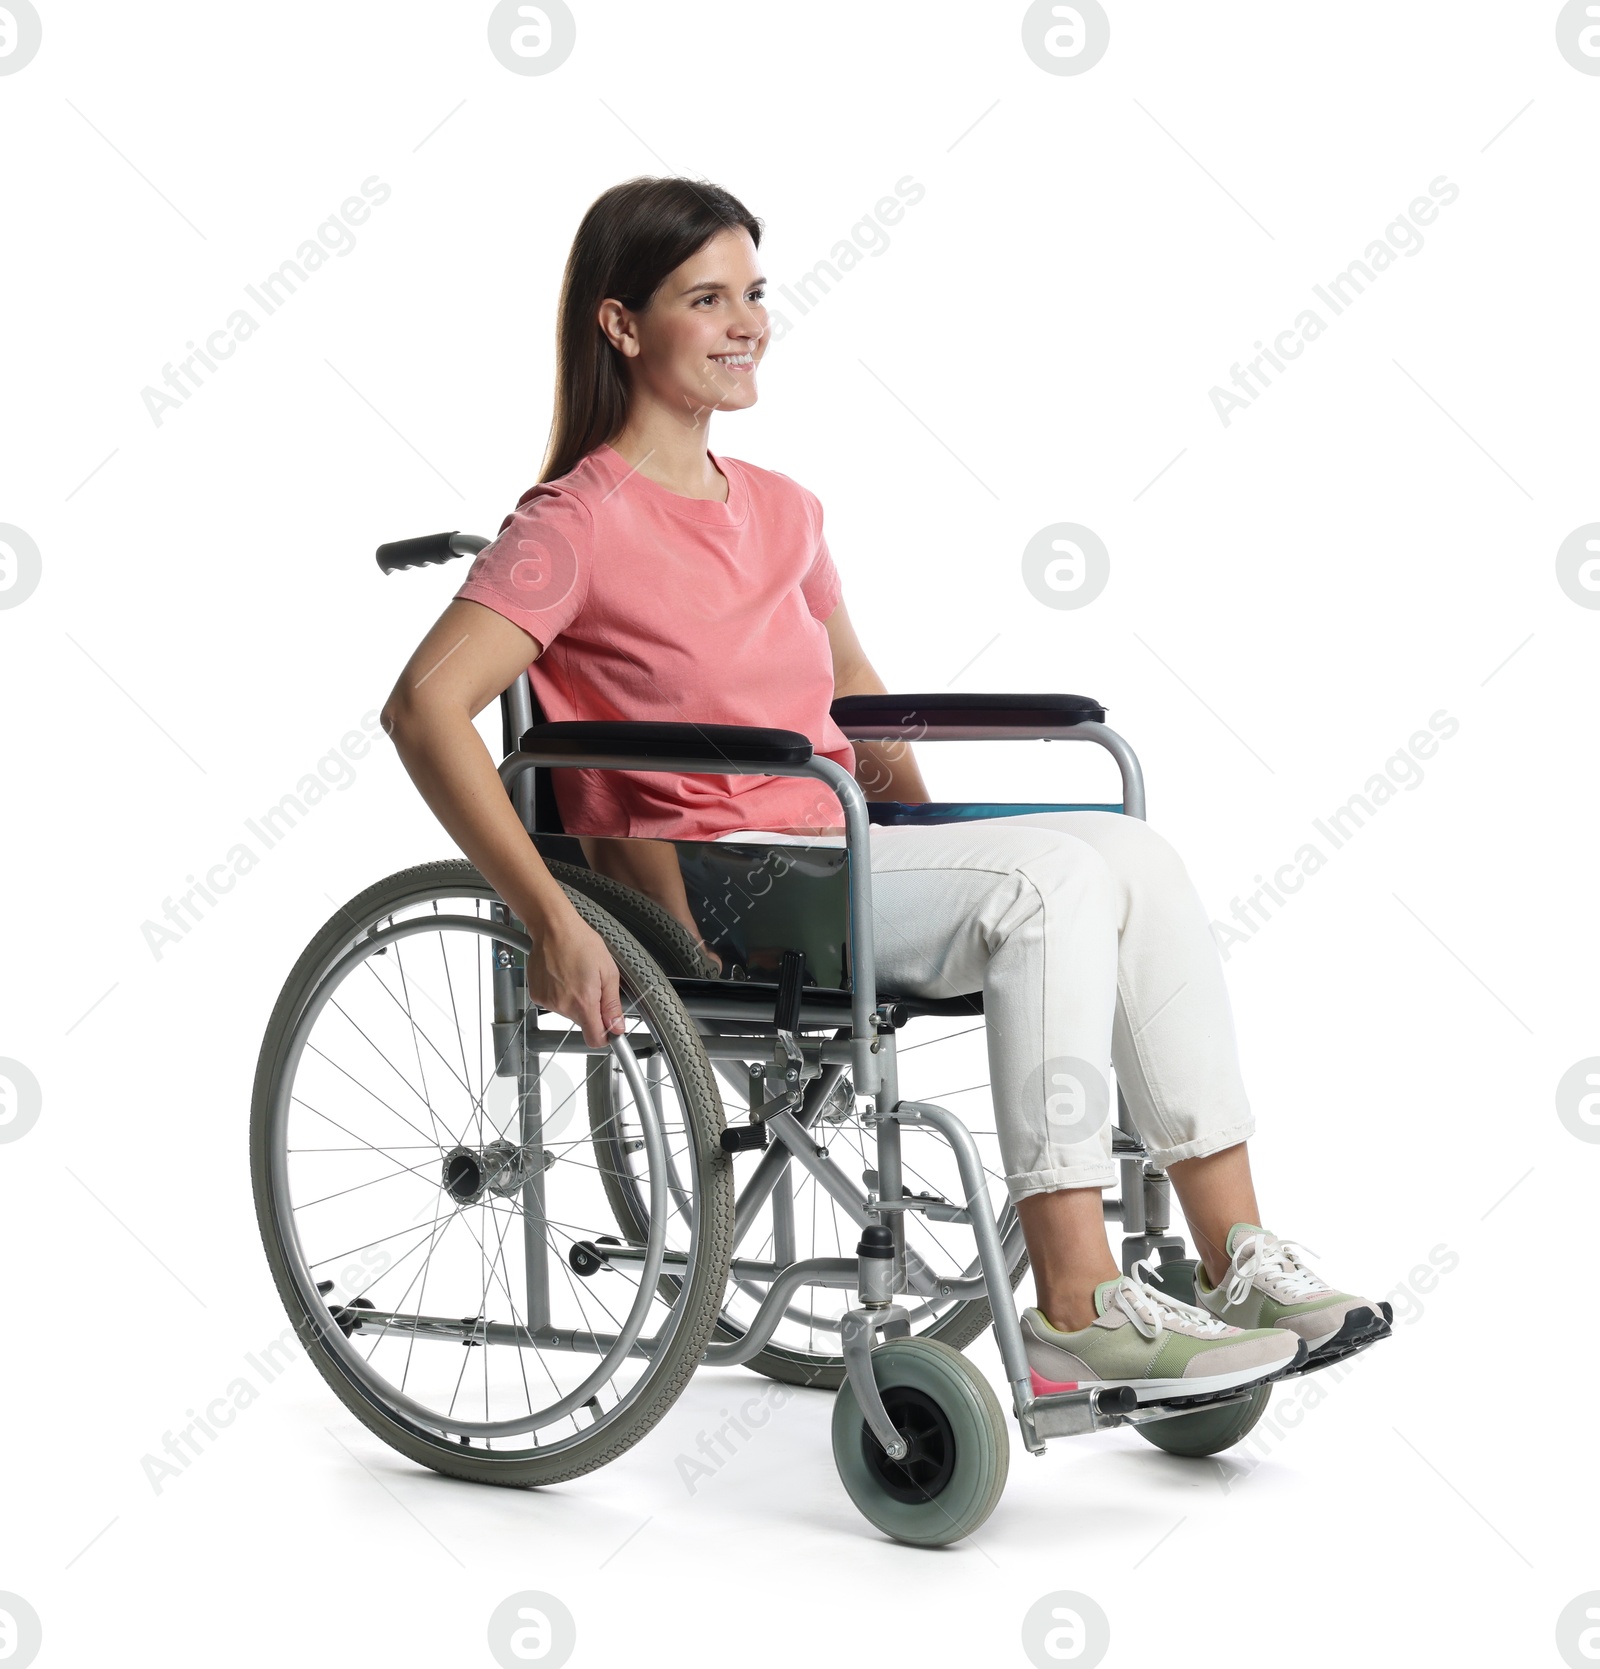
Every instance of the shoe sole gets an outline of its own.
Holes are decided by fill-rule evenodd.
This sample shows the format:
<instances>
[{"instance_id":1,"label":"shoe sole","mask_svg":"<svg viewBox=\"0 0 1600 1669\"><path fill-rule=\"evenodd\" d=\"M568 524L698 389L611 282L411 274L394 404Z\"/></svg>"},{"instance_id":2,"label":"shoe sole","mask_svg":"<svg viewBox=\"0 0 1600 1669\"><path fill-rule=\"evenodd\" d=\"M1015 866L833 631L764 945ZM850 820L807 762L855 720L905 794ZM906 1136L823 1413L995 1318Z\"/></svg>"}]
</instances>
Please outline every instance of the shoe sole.
<instances>
[{"instance_id":1,"label":"shoe sole","mask_svg":"<svg viewBox=\"0 0 1600 1669\"><path fill-rule=\"evenodd\" d=\"M1155 1402L1169 1403L1211 1399L1245 1387L1273 1380L1306 1363L1308 1354L1305 1340L1297 1340L1297 1350L1293 1357L1277 1365L1187 1379L1086 1379L1073 1382L1056 1382L1048 1379L1030 1366L1031 1385L1036 1396L1065 1392L1126 1386L1133 1389L1139 1404Z\"/></svg>"},{"instance_id":2,"label":"shoe sole","mask_svg":"<svg viewBox=\"0 0 1600 1669\"><path fill-rule=\"evenodd\" d=\"M1393 1320L1393 1305L1385 1299L1377 1303L1377 1316L1368 1305L1355 1306L1346 1313L1337 1331L1310 1347L1310 1360L1305 1366L1323 1366L1323 1352L1338 1349L1328 1360L1347 1354L1356 1347L1353 1341L1360 1339L1366 1343L1377 1342L1379 1338L1388 1336ZM1352 1318L1364 1318L1356 1328L1352 1329ZM1215 1316L1215 1312L1201 1302L1200 1306ZM1369 1332L1374 1336L1369 1339L1365 1337Z\"/></svg>"},{"instance_id":3,"label":"shoe sole","mask_svg":"<svg viewBox=\"0 0 1600 1669\"><path fill-rule=\"evenodd\" d=\"M1356 1305L1347 1310L1336 1329L1316 1341L1307 1340L1311 1360L1315 1361L1326 1351L1341 1347L1384 1325L1372 1308L1366 1305ZM1292 1331L1285 1326L1284 1331Z\"/></svg>"},{"instance_id":4,"label":"shoe sole","mask_svg":"<svg viewBox=\"0 0 1600 1669\"><path fill-rule=\"evenodd\" d=\"M1319 1345L1298 1369L1300 1373L1312 1372L1342 1360L1390 1336L1392 1332L1389 1316L1376 1314L1367 1306L1358 1306L1347 1313L1345 1320L1338 1331ZM1379 1304L1380 1312L1389 1310L1388 1304Z\"/></svg>"}]
</instances>

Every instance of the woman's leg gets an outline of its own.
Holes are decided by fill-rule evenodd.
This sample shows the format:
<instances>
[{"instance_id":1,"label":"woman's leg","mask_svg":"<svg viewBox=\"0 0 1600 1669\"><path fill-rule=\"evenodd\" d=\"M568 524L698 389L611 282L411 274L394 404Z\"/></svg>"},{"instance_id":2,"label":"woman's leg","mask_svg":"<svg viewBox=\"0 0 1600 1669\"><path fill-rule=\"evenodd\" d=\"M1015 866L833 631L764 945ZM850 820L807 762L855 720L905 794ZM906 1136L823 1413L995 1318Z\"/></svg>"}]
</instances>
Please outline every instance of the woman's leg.
<instances>
[{"instance_id":1,"label":"woman's leg","mask_svg":"<svg viewBox=\"0 0 1600 1669\"><path fill-rule=\"evenodd\" d=\"M1088 1381L1134 1384L1146 1401L1172 1385L1219 1390L1273 1375L1310 1347L1336 1358L1388 1335L1384 1307L1333 1288L1307 1267L1296 1248L1261 1228L1244 1143L1255 1127L1242 1084L1221 963L1201 903L1177 853L1145 823L1116 813L1072 812L873 830L875 936L882 990L931 995L983 990L995 1119L1008 1180L1032 1258L1040 1303L1022 1321L1036 1391L1052 1391ZM1112 1180L1110 1090L1106 1073L1108 1005L1111 1055L1135 1124L1152 1158L1170 1170L1204 1266L1195 1283L1199 1314L1123 1289L1099 1314L1096 1290L1119 1275L1105 1235L1099 1190ZM1156 1358L1125 1336L1151 1322L1163 1340Z\"/></svg>"},{"instance_id":2,"label":"woman's leg","mask_svg":"<svg viewBox=\"0 0 1600 1669\"><path fill-rule=\"evenodd\" d=\"M1135 1125L1153 1160L1169 1170L1207 1276L1216 1282L1229 1265L1225 1242L1233 1224L1261 1222L1244 1142L1255 1126L1242 1081L1221 962L1201 903L1180 857L1161 834L1139 819L1107 811L1032 813L993 821L991 827L1022 824L1068 832L1100 852L1114 880L1119 943L1118 994L1112 1045L1114 1068Z\"/></svg>"},{"instance_id":3,"label":"woman's leg","mask_svg":"<svg viewBox=\"0 0 1600 1669\"><path fill-rule=\"evenodd\" d=\"M1063 1329L1093 1321L1093 1288L1119 1273L1105 1235L1100 1190L1116 1180L1110 1146L1114 1116L1106 1067L1113 1055L1139 1129L1156 1159L1169 1164L1209 1265L1216 1214L1245 1196L1235 1184L1241 1142L1251 1127L1237 1068L1220 963L1193 888L1171 849L1141 822L1117 814L1071 812L920 826L873 826L874 947L881 990L933 997L983 991L995 1123L1011 1196L1018 1206L1042 1311ZM1164 966L1169 930L1181 953L1176 977ZM1210 1158L1224 1148L1238 1149L1232 1161Z\"/></svg>"},{"instance_id":4,"label":"woman's leg","mask_svg":"<svg viewBox=\"0 0 1600 1669\"><path fill-rule=\"evenodd\" d=\"M1242 1142L1214 1153L1175 1162L1168 1169L1206 1275L1214 1285L1229 1271L1230 1259L1226 1246L1230 1230L1238 1223L1259 1224L1261 1220L1250 1170L1247 1146Z\"/></svg>"},{"instance_id":5,"label":"woman's leg","mask_svg":"<svg viewBox=\"0 0 1600 1669\"><path fill-rule=\"evenodd\" d=\"M1117 1278L1120 1272L1107 1239L1100 1188L1083 1187L1033 1194L1016 1202L1028 1249L1038 1308L1053 1327L1071 1333L1092 1324L1096 1318L1093 1294L1100 1282Z\"/></svg>"},{"instance_id":6,"label":"woman's leg","mask_svg":"<svg viewBox=\"0 0 1600 1669\"><path fill-rule=\"evenodd\" d=\"M1262 1379L1284 1369L1304 1345L1272 1330L1240 1332L1122 1285L1105 1236L1100 1190L1113 1179L1109 1058L1119 981L1119 931L1126 909L1118 876L1096 848L1067 831L985 820L966 824L877 828L871 857L875 935L882 988L930 995L981 989L984 997L991 1094L1007 1180L1034 1262L1039 1307L1023 1316L1024 1343L1035 1389L1043 1394L1091 1383L1131 1385L1145 1402L1180 1388L1207 1393ZM1201 1105L1183 1136L1196 1152L1238 1111ZM1103 1282L1116 1298L1101 1313L1094 1299Z\"/></svg>"},{"instance_id":7,"label":"woman's leg","mask_svg":"<svg viewBox=\"0 0 1600 1669\"><path fill-rule=\"evenodd\" d=\"M1109 1063L1117 977L1116 887L1107 865L1092 847L1053 827L1029 828L1009 820L872 828L873 935L879 992L935 998L983 992L991 1098L1010 1197L1017 1202L1042 1310L1052 1321L1092 1310L1094 1285L1119 1274L1105 1235L1100 1189L1114 1181ZM757 831L738 831L721 839L771 839ZM815 844L842 845L837 837L815 837Z\"/></svg>"},{"instance_id":8,"label":"woman's leg","mask_svg":"<svg viewBox=\"0 0 1600 1669\"><path fill-rule=\"evenodd\" d=\"M1041 1311L1054 1325L1073 1330L1095 1320L1094 1288L1119 1273L1106 1237L1100 1191L1115 1178L1110 1139L1115 1119L1108 1071L1117 979L1116 884L1106 864L1092 848L1060 830L1022 828L1008 821L874 829L873 853L874 933L880 988L897 993L932 996L983 991L992 1105L1011 1198L1017 1202Z\"/></svg>"},{"instance_id":9,"label":"woman's leg","mask_svg":"<svg viewBox=\"0 0 1600 1669\"><path fill-rule=\"evenodd\" d=\"M1111 1150L1110 1042L1115 1004L1117 948L1112 878L1102 858L1086 844L1056 830L970 823L923 826L874 826L872 840L874 946L880 990L935 998L982 991L992 1099L998 1139L1012 1199L1063 1188L1100 1189L1115 1179Z\"/></svg>"}]
</instances>

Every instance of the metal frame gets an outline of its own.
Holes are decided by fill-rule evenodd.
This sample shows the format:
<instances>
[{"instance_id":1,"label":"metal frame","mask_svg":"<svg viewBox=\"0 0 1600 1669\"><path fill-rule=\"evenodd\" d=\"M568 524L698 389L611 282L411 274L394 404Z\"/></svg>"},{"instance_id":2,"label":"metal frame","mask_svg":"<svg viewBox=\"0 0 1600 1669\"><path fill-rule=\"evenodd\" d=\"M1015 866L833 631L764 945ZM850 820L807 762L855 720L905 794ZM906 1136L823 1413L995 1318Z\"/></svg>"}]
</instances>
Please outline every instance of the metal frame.
<instances>
[{"instance_id":1,"label":"metal frame","mask_svg":"<svg viewBox=\"0 0 1600 1669\"><path fill-rule=\"evenodd\" d=\"M991 1214L977 1147L961 1119L941 1106L898 1099L894 1028L886 1025L878 999L872 934L870 824L865 797L853 777L830 759L815 757L802 765L724 763L717 774L813 777L833 789L844 812L852 956L849 1040L804 1045L822 1076L808 1079L799 1117L780 1111L764 1121L778 1138L739 1206L742 1225L796 1162L805 1166L859 1224L887 1222L895 1238L892 1292L967 1299L987 1294L1016 1417L1029 1451L1041 1453L1049 1436L1071 1435L1185 1413L1150 1403L1134 1409L1127 1397L1088 1391L1035 1396L1009 1277L1013 1237L1005 1244ZM901 1305L867 1300L865 1259L837 1258L766 1264L735 1257L730 1267L735 1278L771 1282L744 1337L708 1346L701 1360L726 1365L750 1360L766 1344L800 1286L858 1287L863 1301L839 1322L841 1352L864 1417L892 1457L905 1453L871 1375L870 1356L876 1337L908 1333L908 1313ZM904 1212L929 1206L904 1195L898 1135L903 1124L932 1126L952 1145L966 1199L933 1209L942 1220L966 1222L974 1231L981 1274L954 1279L939 1277L905 1248ZM1182 1254L1183 1239L1170 1234L1170 1184L1164 1172L1148 1162L1118 1089L1122 1197L1105 1201L1106 1216L1124 1221L1123 1268L1157 1251L1163 1258ZM1105 747L1120 769L1123 814L1145 818L1143 770L1130 744L1102 722L1001 728L987 725L863 724L840 726L854 740L1083 740ZM858 1092L874 1102L866 1121L878 1134L878 1187L865 1195L832 1161L817 1154L807 1128L847 1060ZM535 769L579 768L705 773L704 759L638 755L578 756L524 751L519 745L503 759L498 772L527 831L534 834ZM525 672L501 696L505 738L518 741L535 723L531 684ZM745 1004L694 1001L696 1018L747 1018L758 1033L762 1025ZM607 1257L627 1261L647 1259L645 1248L606 1248ZM803 1027L837 1024L838 1015L824 1018L802 1012ZM719 1052L748 1056L743 1045ZM616 1344L598 1338L588 1348ZM1208 1406L1241 1400L1229 1395Z\"/></svg>"}]
</instances>

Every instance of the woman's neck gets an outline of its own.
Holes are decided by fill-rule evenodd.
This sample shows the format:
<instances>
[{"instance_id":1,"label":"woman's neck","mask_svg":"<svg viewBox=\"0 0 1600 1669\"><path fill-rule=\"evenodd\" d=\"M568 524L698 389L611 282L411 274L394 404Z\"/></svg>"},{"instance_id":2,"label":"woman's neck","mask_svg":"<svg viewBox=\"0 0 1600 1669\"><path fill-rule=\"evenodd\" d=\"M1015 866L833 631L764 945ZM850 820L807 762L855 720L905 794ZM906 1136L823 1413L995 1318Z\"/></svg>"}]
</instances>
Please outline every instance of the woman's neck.
<instances>
[{"instance_id":1,"label":"woman's neck","mask_svg":"<svg viewBox=\"0 0 1600 1669\"><path fill-rule=\"evenodd\" d=\"M727 502L729 491L727 480L716 468L709 454L709 421L700 421L688 427L663 412L640 417L632 416L610 444L632 468L662 486L685 497Z\"/></svg>"}]
</instances>

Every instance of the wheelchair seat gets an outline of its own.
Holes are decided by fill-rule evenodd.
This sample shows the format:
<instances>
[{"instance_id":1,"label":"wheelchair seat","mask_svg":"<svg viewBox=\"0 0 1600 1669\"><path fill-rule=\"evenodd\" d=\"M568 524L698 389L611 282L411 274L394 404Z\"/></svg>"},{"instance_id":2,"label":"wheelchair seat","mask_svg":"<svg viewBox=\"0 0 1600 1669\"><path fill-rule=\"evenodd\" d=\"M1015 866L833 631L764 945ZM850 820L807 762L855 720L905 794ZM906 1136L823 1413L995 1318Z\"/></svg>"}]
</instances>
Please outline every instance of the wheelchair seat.
<instances>
[{"instance_id":1,"label":"wheelchair seat","mask_svg":"<svg viewBox=\"0 0 1600 1669\"><path fill-rule=\"evenodd\" d=\"M887 1008L889 1027L897 1029L911 1019L927 1015L948 1016L981 1015L985 1012L982 992L935 998L887 993L880 985L880 1004ZM764 982L708 979L672 979L672 984L685 1001L703 1008L708 1001L725 996L746 1002L754 1015L772 1008L777 987ZM849 1023L851 1012L850 992L846 989L806 988L803 994L808 1023L813 1012L821 1024L832 1014L840 1025Z\"/></svg>"}]
</instances>

